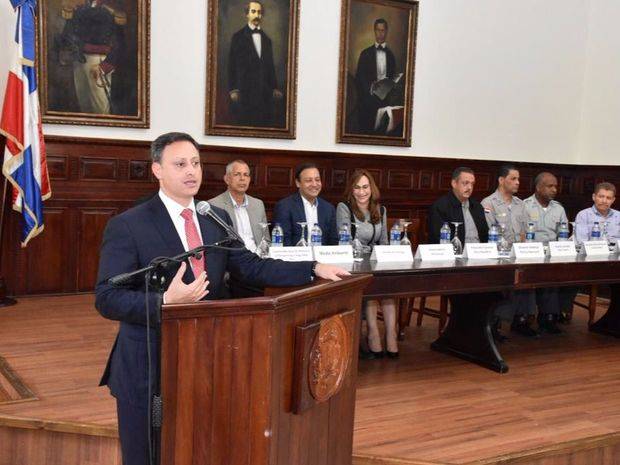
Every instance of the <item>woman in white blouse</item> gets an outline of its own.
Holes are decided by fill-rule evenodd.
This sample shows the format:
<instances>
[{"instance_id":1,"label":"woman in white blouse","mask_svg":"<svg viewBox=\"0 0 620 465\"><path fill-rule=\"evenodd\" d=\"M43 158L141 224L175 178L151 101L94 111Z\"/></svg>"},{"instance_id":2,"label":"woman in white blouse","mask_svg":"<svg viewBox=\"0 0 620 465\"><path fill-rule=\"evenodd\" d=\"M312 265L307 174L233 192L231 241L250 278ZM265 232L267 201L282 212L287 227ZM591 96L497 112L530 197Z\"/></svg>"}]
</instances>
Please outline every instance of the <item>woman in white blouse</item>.
<instances>
[{"instance_id":1,"label":"woman in white blouse","mask_svg":"<svg viewBox=\"0 0 620 465\"><path fill-rule=\"evenodd\" d=\"M350 179L344 194L345 202L338 203L336 216L338 231L343 224L350 225L351 234L369 251L375 244L388 245L386 208L379 205L380 192L372 176L367 170L357 169ZM368 331L368 344L372 358L379 358L383 356L382 341L377 322L378 309L382 309L385 329L386 351L387 356L394 358L398 357L398 352L396 322L396 308L394 298L377 300L370 300L366 302L365 309Z\"/></svg>"}]
</instances>

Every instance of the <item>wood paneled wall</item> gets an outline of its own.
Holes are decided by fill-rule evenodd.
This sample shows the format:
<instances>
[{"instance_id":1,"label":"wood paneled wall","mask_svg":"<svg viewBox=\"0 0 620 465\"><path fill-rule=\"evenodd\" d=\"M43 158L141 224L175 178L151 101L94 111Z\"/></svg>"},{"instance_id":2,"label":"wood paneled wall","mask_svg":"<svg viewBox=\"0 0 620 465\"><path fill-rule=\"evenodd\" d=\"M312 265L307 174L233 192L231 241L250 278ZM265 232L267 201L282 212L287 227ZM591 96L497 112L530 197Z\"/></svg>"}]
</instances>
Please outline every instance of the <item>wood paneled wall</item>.
<instances>
[{"instance_id":1,"label":"wood paneled wall","mask_svg":"<svg viewBox=\"0 0 620 465\"><path fill-rule=\"evenodd\" d=\"M73 293L92 290L96 278L99 245L106 222L113 215L130 207L136 199L157 191L157 185L151 173L148 142L75 138L51 136L46 138L49 169L52 181L52 199L45 203L45 231L25 249L19 247L20 219L18 214L6 210L1 269L11 294ZM313 160L320 168L323 181L323 196L334 204L340 200L348 177L356 167L368 168L376 179L390 217L420 218L425 230L427 206L449 189L452 169L465 164L475 170L477 179L475 195L479 200L495 189L497 171L502 162L444 158L370 155L202 146L204 171L203 183L199 198L208 199L224 190L225 186L222 180L227 162L237 158L245 159L253 170L253 182L249 193L264 200L269 212L277 200L295 191L294 167L301 162ZM620 185L620 167L601 166L589 168L584 166L519 163L522 179L520 193L523 198L531 195L534 176L542 170L549 170L558 176L561 191L558 197L571 216L591 203L591 193L595 183L604 180Z\"/></svg>"}]
</instances>

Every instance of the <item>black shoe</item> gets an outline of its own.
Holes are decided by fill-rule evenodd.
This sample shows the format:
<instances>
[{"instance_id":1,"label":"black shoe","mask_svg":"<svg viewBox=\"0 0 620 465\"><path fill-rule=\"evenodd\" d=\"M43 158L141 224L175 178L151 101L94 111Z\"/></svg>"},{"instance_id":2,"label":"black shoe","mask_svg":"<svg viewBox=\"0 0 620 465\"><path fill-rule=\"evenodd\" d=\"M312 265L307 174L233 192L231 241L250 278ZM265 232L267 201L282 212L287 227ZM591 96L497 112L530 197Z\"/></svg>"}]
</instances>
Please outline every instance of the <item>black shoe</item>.
<instances>
[{"instance_id":1,"label":"black shoe","mask_svg":"<svg viewBox=\"0 0 620 465\"><path fill-rule=\"evenodd\" d=\"M393 352L386 350L386 352L385 352L388 358L395 359L399 357L399 352Z\"/></svg>"},{"instance_id":2,"label":"black shoe","mask_svg":"<svg viewBox=\"0 0 620 465\"><path fill-rule=\"evenodd\" d=\"M382 351L375 352L371 350L369 350L369 355L370 353L369 359L379 359L383 358L384 354L384 352Z\"/></svg>"},{"instance_id":3,"label":"black shoe","mask_svg":"<svg viewBox=\"0 0 620 465\"><path fill-rule=\"evenodd\" d=\"M493 338L496 343L503 343L507 341L508 337L502 334L497 326L492 326L491 331Z\"/></svg>"},{"instance_id":4,"label":"black shoe","mask_svg":"<svg viewBox=\"0 0 620 465\"><path fill-rule=\"evenodd\" d=\"M498 343L502 343L508 340L508 337L507 337L500 332L501 326L501 321L502 320L497 317L495 317L495 318L491 324L490 324L492 336L495 342Z\"/></svg>"},{"instance_id":5,"label":"black shoe","mask_svg":"<svg viewBox=\"0 0 620 465\"><path fill-rule=\"evenodd\" d=\"M550 334L561 334L562 330L557 326L556 317L554 314L539 314L538 320L539 324L539 329Z\"/></svg>"},{"instance_id":6,"label":"black shoe","mask_svg":"<svg viewBox=\"0 0 620 465\"><path fill-rule=\"evenodd\" d=\"M561 312L558 318L558 322L562 324L568 324L571 322L572 318L572 312L567 312Z\"/></svg>"},{"instance_id":7,"label":"black shoe","mask_svg":"<svg viewBox=\"0 0 620 465\"><path fill-rule=\"evenodd\" d=\"M539 333L529 325L528 319L523 315L517 315L511 325L511 331L516 332L516 333L526 337L535 338L539 337Z\"/></svg>"}]
</instances>

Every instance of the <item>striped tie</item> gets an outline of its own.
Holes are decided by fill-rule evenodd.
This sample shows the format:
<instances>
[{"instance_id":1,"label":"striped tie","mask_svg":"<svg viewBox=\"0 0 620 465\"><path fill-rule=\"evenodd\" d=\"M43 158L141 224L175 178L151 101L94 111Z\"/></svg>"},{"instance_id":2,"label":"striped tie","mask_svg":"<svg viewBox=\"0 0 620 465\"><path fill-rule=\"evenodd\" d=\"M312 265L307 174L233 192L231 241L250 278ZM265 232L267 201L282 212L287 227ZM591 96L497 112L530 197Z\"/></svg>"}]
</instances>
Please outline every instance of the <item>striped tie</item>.
<instances>
[{"instance_id":1,"label":"striped tie","mask_svg":"<svg viewBox=\"0 0 620 465\"><path fill-rule=\"evenodd\" d=\"M181 215L185 222L184 227L189 250L203 245L199 234L193 219L193 210L187 208L182 211ZM200 259L194 258L190 258L190 262L195 277L197 278L205 269L205 265L204 254Z\"/></svg>"}]
</instances>

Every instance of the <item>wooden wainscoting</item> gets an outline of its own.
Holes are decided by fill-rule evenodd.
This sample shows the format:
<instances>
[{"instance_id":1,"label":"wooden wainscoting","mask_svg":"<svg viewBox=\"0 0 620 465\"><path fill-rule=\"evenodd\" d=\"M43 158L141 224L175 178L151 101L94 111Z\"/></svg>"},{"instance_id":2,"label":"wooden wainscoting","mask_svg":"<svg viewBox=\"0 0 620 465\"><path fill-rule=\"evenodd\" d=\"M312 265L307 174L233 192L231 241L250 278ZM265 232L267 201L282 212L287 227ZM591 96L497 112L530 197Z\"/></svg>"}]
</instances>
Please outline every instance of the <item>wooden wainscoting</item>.
<instances>
[{"instance_id":1,"label":"wooden wainscoting","mask_svg":"<svg viewBox=\"0 0 620 465\"><path fill-rule=\"evenodd\" d=\"M140 141L108 140L50 136L46 138L49 170L52 182L52 199L45 204L45 232L23 251L19 246L20 216L7 210L2 253L2 270L10 293L17 295L82 292L92 290L96 277L99 247L104 227L110 217L130 207L136 199L156 192L157 185L151 173L148 142ZM297 164L310 160L318 165L322 175L324 197L334 203L340 201L349 175L358 167L368 168L377 181L390 217L420 218L421 230L425 234L427 209L434 200L449 190L452 170L457 166L468 165L476 171L476 197L480 199L494 191L497 171L502 162L465 159L396 156L202 146L204 177L199 197L203 199L211 198L226 189L222 179L227 163L237 158L245 159L252 168L253 179L249 193L264 200L269 213L276 201L295 191L294 169ZM549 170L558 176L560 187L558 198L565 206L571 216L591 203L591 193L596 182L606 180L620 185L620 167L592 167L530 163L518 163L521 173L521 197L530 196L535 175L542 170Z\"/></svg>"}]
</instances>

